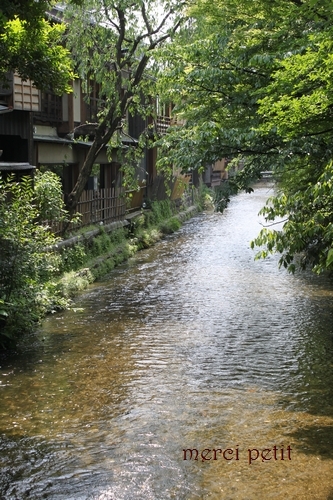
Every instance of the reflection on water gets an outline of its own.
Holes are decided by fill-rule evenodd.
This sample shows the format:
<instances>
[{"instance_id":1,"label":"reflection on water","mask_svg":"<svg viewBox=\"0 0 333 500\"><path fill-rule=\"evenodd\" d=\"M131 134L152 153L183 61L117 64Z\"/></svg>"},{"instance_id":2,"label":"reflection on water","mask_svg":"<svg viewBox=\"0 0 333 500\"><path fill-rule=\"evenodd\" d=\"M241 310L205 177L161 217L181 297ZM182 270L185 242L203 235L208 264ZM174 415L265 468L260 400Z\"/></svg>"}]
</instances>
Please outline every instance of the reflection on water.
<instances>
[{"instance_id":1,"label":"reflection on water","mask_svg":"<svg viewBox=\"0 0 333 500\"><path fill-rule=\"evenodd\" d=\"M178 234L137 255L131 262L112 273L105 282L93 286L77 301L83 312L69 312L49 317L36 337L32 335L23 355L2 364L0 372L0 465L0 492L7 500L28 498L113 500L218 499L247 500L256 498L333 499L333 397L332 286L329 281L309 274L290 276L283 270L278 270L275 257L256 263L248 243L260 230L257 214L268 194L265 186L248 195L235 197L224 214L202 215L188 222ZM183 448L227 449L239 447L239 460L183 461ZM292 448L291 460L248 461L248 449L286 448Z\"/></svg>"}]
</instances>

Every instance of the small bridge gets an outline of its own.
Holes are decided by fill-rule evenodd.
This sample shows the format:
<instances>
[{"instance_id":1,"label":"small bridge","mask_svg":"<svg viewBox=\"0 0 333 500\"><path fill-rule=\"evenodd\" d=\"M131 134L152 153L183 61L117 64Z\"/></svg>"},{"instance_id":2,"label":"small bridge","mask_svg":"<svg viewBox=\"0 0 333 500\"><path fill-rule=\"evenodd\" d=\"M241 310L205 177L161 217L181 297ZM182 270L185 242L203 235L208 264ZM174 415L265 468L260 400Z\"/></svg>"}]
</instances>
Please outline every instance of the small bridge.
<instances>
[{"instance_id":1,"label":"small bridge","mask_svg":"<svg viewBox=\"0 0 333 500\"><path fill-rule=\"evenodd\" d=\"M273 178L273 171L272 171L266 170L268 171L261 171L261 181L265 181L272 180Z\"/></svg>"}]
</instances>

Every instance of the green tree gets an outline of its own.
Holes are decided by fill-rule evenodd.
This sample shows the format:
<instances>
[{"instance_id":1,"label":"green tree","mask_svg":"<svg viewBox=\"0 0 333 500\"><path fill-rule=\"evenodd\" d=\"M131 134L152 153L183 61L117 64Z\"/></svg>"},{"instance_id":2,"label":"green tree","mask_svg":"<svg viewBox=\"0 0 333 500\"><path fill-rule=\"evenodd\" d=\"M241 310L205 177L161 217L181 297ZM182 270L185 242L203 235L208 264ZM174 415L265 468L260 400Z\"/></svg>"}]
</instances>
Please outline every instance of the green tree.
<instances>
[{"instance_id":1,"label":"green tree","mask_svg":"<svg viewBox=\"0 0 333 500\"><path fill-rule=\"evenodd\" d=\"M33 180L29 177L25 177L19 182L15 182L14 178L0 179L0 334L0 345L14 343L21 334L30 329L45 311L45 298L47 294L47 282L57 273L59 257L50 251L46 253L46 248L56 243L56 238L50 231L48 226L40 221L46 216L40 210L43 206L45 195L42 188L46 188L41 175L37 183L37 190L34 189ZM54 203L53 214L59 215L62 211L62 197L57 194L59 190L54 180L55 190L47 186L48 195Z\"/></svg>"},{"instance_id":2,"label":"green tree","mask_svg":"<svg viewBox=\"0 0 333 500\"><path fill-rule=\"evenodd\" d=\"M299 164L297 175L293 176L289 186L284 183L277 196L270 199L268 205L262 209L261 213L265 215L267 223L272 223L273 227L268 226L262 230L257 238L251 243L252 247L259 246L264 247L257 255L257 257L265 257L270 253L277 252L281 254L279 263L293 273L298 266L302 269L309 267L318 273L333 270L333 165L331 161L324 167L322 172L316 176L316 183L309 175L309 169ZM278 230L274 229L274 222L277 218L283 221L283 229ZM298 187L296 178L300 180Z\"/></svg>"},{"instance_id":3,"label":"green tree","mask_svg":"<svg viewBox=\"0 0 333 500\"><path fill-rule=\"evenodd\" d=\"M333 175L332 163L333 145L332 123L333 113L332 73L333 69L332 46L332 27L328 24L319 30L309 33L307 47L300 53L292 54L282 62L280 68L274 73L266 95L260 102L259 113L264 116L263 129L268 130L275 129L283 141L282 148L285 158L284 164L278 167L279 183L279 192L262 211L268 223L278 217L285 218L284 230L264 229L253 244L266 246L257 256L264 256L273 251L281 253L280 263L293 272L298 265L302 268L309 266L319 273L325 270L333 270L333 193L332 189Z\"/></svg>"},{"instance_id":4,"label":"green tree","mask_svg":"<svg viewBox=\"0 0 333 500\"><path fill-rule=\"evenodd\" d=\"M176 42L160 55L165 63L164 77L159 80L161 94L176 103L175 113L181 122L179 126L171 128L169 134L158 143L162 148L162 157L159 166L167 168L170 163L184 170L193 168L200 169L224 157L234 158L238 156L247 156L247 173L249 178L256 176L267 156L278 155L276 133L260 133L258 128L262 118L257 114L258 100L265 87L269 82L272 69L276 67L276 53L283 49L283 34L287 29L282 22L283 15L279 12L275 12L276 24L280 23L280 37L273 43L264 23L267 7L265 2L215 2L213 7L206 2L199 2L190 10L194 20L179 36Z\"/></svg>"},{"instance_id":5,"label":"green tree","mask_svg":"<svg viewBox=\"0 0 333 500\"><path fill-rule=\"evenodd\" d=\"M212 6L205 0L198 0L191 11L193 20L185 33L181 33L177 42L162 53L165 66L164 76L160 85L162 93L176 102L175 112L185 121L185 125L173 128L160 143L164 154L160 161L161 168L167 169L171 163L183 169L199 168L224 157L245 159L245 168L236 179L237 188L247 188L251 180L259 176L261 170L273 169L279 180L279 192L263 211L269 224L279 217L286 219L283 230L278 232L273 226L265 228L253 244L267 245L260 255L264 256L271 251L279 251L282 255L280 262L292 271L299 265L303 268L308 265L318 272L332 268L332 219L330 186L332 171L332 55L332 4L326 0L315 2L311 0L293 1L283 0L250 2L246 0L215 2Z\"/></svg>"},{"instance_id":6,"label":"green tree","mask_svg":"<svg viewBox=\"0 0 333 500\"><path fill-rule=\"evenodd\" d=\"M86 85L85 91L90 94L90 80L99 85L100 110L92 126L94 130L94 138L76 183L68 198L67 206L73 213L92 169L96 158L102 148L108 145L112 147L121 146L120 131L126 132L126 122L128 114L145 116L151 112L151 99L155 73L153 57L156 50L174 35L183 20L183 7L185 2L173 1L137 0L133 1L85 0L81 8L66 9L66 18L68 25L67 42L74 58L79 76Z\"/></svg>"},{"instance_id":7,"label":"green tree","mask_svg":"<svg viewBox=\"0 0 333 500\"><path fill-rule=\"evenodd\" d=\"M45 19L46 12L53 2L45 0L37 1L33 0L2 0L0 10L0 82L6 84L8 72L16 72L24 79L31 79L38 88L45 89L51 89L55 92L61 94L71 90L68 84L69 80L73 78L72 62L68 50L63 46L62 41L64 30L64 25L57 23L52 23Z\"/></svg>"}]
</instances>

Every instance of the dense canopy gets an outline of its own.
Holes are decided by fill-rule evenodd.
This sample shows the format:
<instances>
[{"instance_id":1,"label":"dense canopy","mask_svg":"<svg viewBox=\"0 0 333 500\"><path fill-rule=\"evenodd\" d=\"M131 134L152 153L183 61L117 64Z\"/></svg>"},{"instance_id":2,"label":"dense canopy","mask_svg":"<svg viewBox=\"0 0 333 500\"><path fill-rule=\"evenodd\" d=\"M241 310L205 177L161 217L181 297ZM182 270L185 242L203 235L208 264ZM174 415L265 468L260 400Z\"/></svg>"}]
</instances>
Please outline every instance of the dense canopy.
<instances>
[{"instance_id":1,"label":"dense canopy","mask_svg":"<svg viewBox=\"0 0 333 500\"><path fill-rule=\"evenodd\" d=\"M45 0L2 0L0 10L0 84L6 84L8 72L16 72L24 79L31 79L38 88L45 89L50 89L59 94L71 90L67 82L73 77L72 64L69 52L62 45L64 26L60 24L52 24L46 17L46 13L52 2Z\"/></svg>"},{"instance_id":2,"label":"dense canopy","mask_svg":"<svg viewBox=\"0 0 333 500\"><path fill-rule=\"evenodd\" d=\"M238 188L244 188L264 170L273 170L279 181L279 191L263 211L269 221L274 221L276 217L283 217L285 221L283 232L266 227L252 245L264 245L263 256L274 250L282 254L280 263L294 272L296 266L304 267L309 266L318 272L333 268L333 205L332 182L333 129L332 124L333 102L332 82L333 56L332 4L326 0L277 0L273 1L223 0L212 3L205 0L198 0L191 9L192 20L173 45L167 48L161 56L164 66L164 76L160 84L161 93L176 104L175 113L185 121L185 126L173 127L162 143L163 155L159 166L166 169L171 163L181 169L202 168L224 157L235 160L245 159L245 168L236 180Z\"/></svg>"},{"instance_id":3,"label":"dense canopy","mask_svg":"<svg viewBox=\"0 0 333 500\"><path fill-rule=\"evenodd\" d=\"M112 146L108 149L118 149L125 179L129 188L136 173L136 168L142 156L142 148L122 148L120 133L128 133L128 115L145 117L151 115L156 75L154 56L155 52L172 38L183 21L183 10L187 0L123 0L119 1L109 0L83 0L80 8L66 9L65 16L68 28L66 39L71 52L88 101L95 86L100 105L96 118L93 141L80 172L76 183L68 197L67 204L69 211L73 213L101 148Z\"/></svg>"}]
</instances>

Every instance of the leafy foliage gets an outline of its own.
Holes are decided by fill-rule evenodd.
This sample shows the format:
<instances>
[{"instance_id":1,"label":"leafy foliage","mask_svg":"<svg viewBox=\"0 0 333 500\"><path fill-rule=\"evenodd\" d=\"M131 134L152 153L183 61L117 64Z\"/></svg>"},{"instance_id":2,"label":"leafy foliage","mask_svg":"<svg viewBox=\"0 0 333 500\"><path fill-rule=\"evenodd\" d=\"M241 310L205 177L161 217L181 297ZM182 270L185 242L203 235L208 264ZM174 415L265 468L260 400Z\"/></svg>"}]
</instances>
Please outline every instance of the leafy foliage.
<instances>
[{"instance_id":1,"label":"leafy foliage","mask_svg":"<svg viewBox=\"0 0 333 500\"><path fill-rule=\"evenodd\" d=\"M53 172L47 170L43 173L39 170L37 170L35 175L34 184L34 194L36 201L36 207L38 211L38 217L40 221L49 221L58 222L67 220L68 215L63 200L63 194L62 185L59 176Z\"/></svg>"},{"instance_id":2,"label":"leafy foliage","mask_svg":"<svg viewBox=\"0 0 333 500\"><path fill-rule=\"evenodd\" d=\"M266 221L273 221L279 217L284 219L283 230L264 228L259 235L252 243L252 249L255 245L266 247L258 253L256 257L265 257L274 251L282 254L279 263L294 273L297 264L303 269L309 266L319 273L328 270L333 271L333 199L332 195L333 189L333 167L331 162L319 177L317 183L309 183L305 188L286 194L287 188L277 196L270 200L270 204L262 209L261 213L266 216Z\"/></svg>"},{"instance_id":3,"label":"leafy foliage","mask_svg":"<svg viewBox=\"0 0 333 500\"><path fill-rule=\"evenodd\" d=\"M98 96L100 107L94 123L94 139L78 177L77 182L68 198L68 208L73 211L83 190L97 156L104 146L121 149L122 154L122 163L126 163L127 173L136 169L138 162L137 151L133 153L133 148L125 148L122 142L122 134L128 135L127 120L129 115L147 117L151 110L155 71L153 56L157 49L173 36L183 20L182 10L185 2L169 1L141 0L116 2L112 0L84 0L80 8L66 9L65 15L68 23L67 44L71 51L80 77L86 84L85 88L89 101L92 90L91 83L99 86Z\"/></svg>"},{"instance_id":4,"label":"leafy foliage","mask_svg":"<svg viewBox=\"0 0 333 500\"><path fill-rule=\"evenodd\" d=\"M51 2L45 1L24 0L12 1L4 0L1 5L0 16L0 82L6 83L6 74L13 71L18 73L25 80L30 78L39 89L50 89L59 94L72 91L68 83L74 76L69 51L61 45L64 31L64 25L51 23L45 19L45 13Z\"/></svg>"},{"instance_id":5,"label":"leafy foliage","mask_svg":"<svg viewBox=\"0 0 333 500\"><path fill-rule=\"evenodd\" d=\"M180 122L179 126L172 127L166 137L159 141L163 154L159 162L161 169L168 170L171 165L185 171L191 168L204 169L206 165L224 157L236 160L240 157L245 158L245 168L236 176L234 186L239 189L248 189L252 180L259 177L262 170L273 170L279 182L279 192L262 211L269 223L280 217L286 219L282 231L266 227L252 245L266 245L260 256L276 250L282 254L280 263L292 271L298 266L302 268L309 266L318 272L332 269L332 193L331 189L333 142L332 113L333 108L332 75L333 64L332 53L332 4L326 0L276 1L221 0L211 5L207 0L197 0L191 9L192 21L174 43L160 53L164 66L164 75L160 82L160 93L176 103L175 112Z\"/></svg>"},{"instance_id":6,"label":"leafy foliage","mask_svg":"<svg viewBox=\"0 0 333 500\"><path fill-rule=\"evenodd\" d=\"M256 113L258 106L258 92L267 85L270 79L270 70L274 62L274 47L271 48L272 54L267 53L268 37L264 30L260 30L261 19L264 15L264 5L260 2L255 2L253 17L245 15L244 2L219 2L215 11L207 3L197 3L197 8L191 10L195 20L171 47L167 47L161 56L165 63L164 77L159 81L160 92L176 103L175 113L181 125L171 128L165 139L159 141L164 156L159 163L163 169L172 163L175 167L186 171L191 168L200 169L224 157L234 158L240 155L249 157L249 164L256 166L252 176L258 176L261 167L260 161L254 164L253 157L259 160L263 156L277 154L275 133L264 136L256 131L262 118Z\"/></svg>"},{"instance_id":7,"label":"leafy foliage","mask_svg":"<svg viewBox=\"0 0 333 500\"><path fill-rule=\"evenodd\" d=\"M34 198L33 182L30 177L23 178L21 182L16 182L10 177L5 180L0 178L0 245L1 249L0 260L0 343L5 344L4 339L16 339L22 332L31 328L35 321L39 319L43 306L39 300L44 294L44 285L56 271L58 267L58 258L50 252L45 252L46 247L55 243L56 239L39 220L39 213Z\"/></svg>"}]
</instances>

